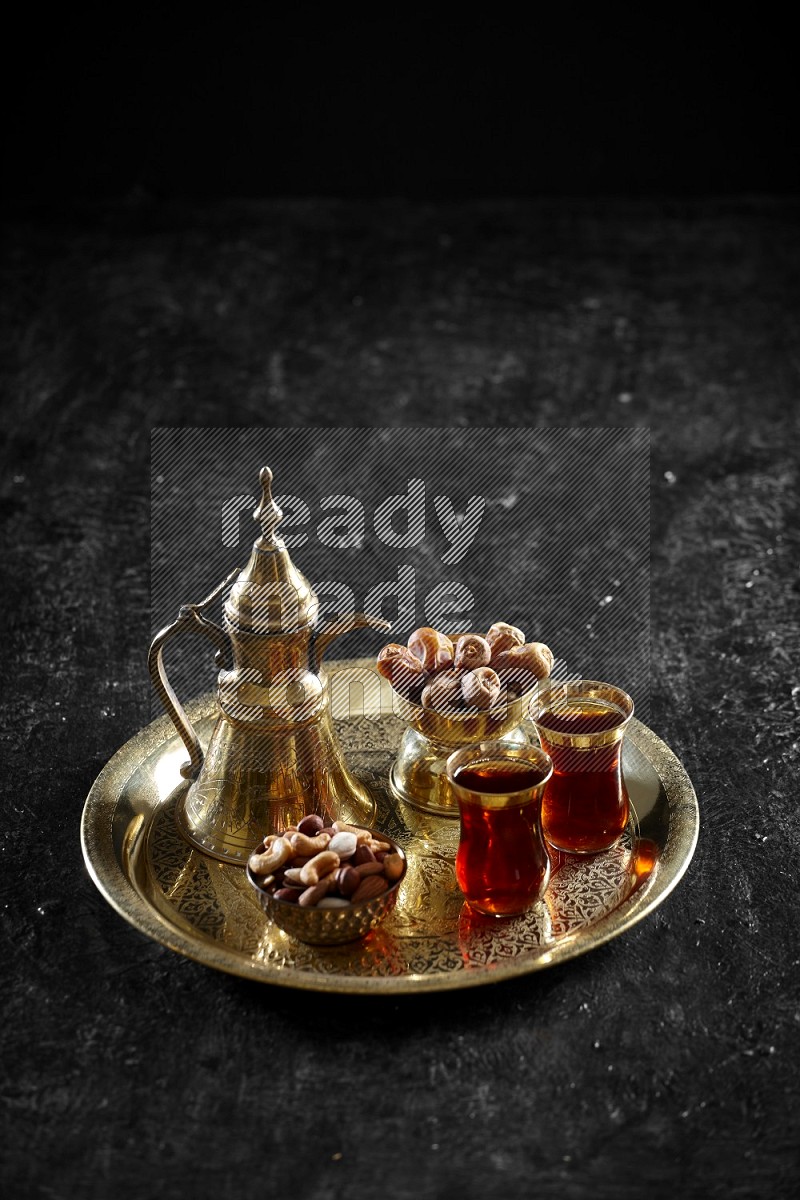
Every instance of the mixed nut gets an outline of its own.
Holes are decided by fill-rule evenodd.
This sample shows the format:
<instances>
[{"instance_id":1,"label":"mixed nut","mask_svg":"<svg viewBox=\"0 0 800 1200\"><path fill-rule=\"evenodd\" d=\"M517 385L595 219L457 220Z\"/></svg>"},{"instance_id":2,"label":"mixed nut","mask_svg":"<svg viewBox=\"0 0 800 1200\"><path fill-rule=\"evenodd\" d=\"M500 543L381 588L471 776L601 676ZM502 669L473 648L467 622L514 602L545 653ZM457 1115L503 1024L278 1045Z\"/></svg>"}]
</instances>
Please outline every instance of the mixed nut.
<instances>
[{"instance_id":1,"label":"mixed nut","mask_svg":"<svg viewBox=\"0 0 800 1200\"><path fill-rule=\"evenodd\" d=\"M547 645L540 642L527 643L522 630L504 622L495 622L483 637L474 633L464 633L451 638L430 627L421 627L412 633L406 646L396 643L385 645L377 657L377 669L400 695L427 708L448 716L506 704L531 689L537 681L549 677L555 657Z\"/></svg>"},{"instance_id":2,"label":"mixed nut","mask_svg":"<svg viewBox=\"0 0 800 1200\"><path fill-rule=\"evenodd\" d=\"M249 869L258 886L275 899L305 907L317 907L321 909L347 908L362 901L370 900L387 891L403 874L406 859L392 848L391 843L375 836L370 830L338 821L327 826L320 815L310 814L281 834L269 835L248 860Z\"/></svg>"}]
</instances>

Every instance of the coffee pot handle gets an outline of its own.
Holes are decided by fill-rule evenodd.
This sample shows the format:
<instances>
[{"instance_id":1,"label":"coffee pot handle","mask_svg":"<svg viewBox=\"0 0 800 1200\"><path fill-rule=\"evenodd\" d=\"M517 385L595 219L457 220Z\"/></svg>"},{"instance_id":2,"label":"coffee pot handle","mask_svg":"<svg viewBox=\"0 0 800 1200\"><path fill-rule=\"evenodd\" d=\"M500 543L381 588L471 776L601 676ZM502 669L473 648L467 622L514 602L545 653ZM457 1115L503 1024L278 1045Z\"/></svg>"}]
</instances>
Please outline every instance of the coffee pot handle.
<instances>
[{"instance_id":1,"label":"coffee pot handle","mask_svg":"<svg viewBox=\"0 0 800 1200\"><path fill-rule=\"evenodd\" d=\"M196 779L200 772L204 757L199 739L183 707L169 681L163 661L163 651L166 644L178 634L187 633L201 634L217 647L217 661L220 666L228 665L231 650L230 639L225 631L203 615L202 611L225 589L232 583L239 573L238 567L208 596L198 604L183 605L176 620L159 632L152 641L148 656L148 667L153 686L189 753L189 762L181 765L180 774L187 779Z\"/></svg>"}]
</instances>

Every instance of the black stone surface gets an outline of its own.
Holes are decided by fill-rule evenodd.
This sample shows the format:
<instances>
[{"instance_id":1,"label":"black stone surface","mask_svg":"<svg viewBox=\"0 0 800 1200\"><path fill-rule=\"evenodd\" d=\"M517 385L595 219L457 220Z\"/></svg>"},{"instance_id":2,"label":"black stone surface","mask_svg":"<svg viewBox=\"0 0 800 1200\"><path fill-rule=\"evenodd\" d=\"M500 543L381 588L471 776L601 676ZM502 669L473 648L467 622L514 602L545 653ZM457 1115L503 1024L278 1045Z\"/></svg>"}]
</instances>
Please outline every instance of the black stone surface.
<instances>
[{"instance_id":1,"label":"black stone surface","mask_svg":"<svg viewBox=\"0 0 800 1200\"><path fill-rule=\"evenodd\" d=\"M800 1023L797 874L798 658L798 210L791 202L743 199L713 202L474 202L459 207L302 201L184 207L129 204L13 227L6 252L2 521L4 538L2 939L3 1179L6 1195L54 1197L491 1197L788 1196L797 1177ZM95 892L81 861L77 828L85 795L106 759L150 717L145 658L149 627L149 435L154 424L265 425L288 423L646 425L652 430L652 725L686 764L700 797L703 830L695 859L681 886L648 921L582 960L495 988L392 1002L321 997L250 985L182 959L132 931Z\"/></svg>"}]
</instances>

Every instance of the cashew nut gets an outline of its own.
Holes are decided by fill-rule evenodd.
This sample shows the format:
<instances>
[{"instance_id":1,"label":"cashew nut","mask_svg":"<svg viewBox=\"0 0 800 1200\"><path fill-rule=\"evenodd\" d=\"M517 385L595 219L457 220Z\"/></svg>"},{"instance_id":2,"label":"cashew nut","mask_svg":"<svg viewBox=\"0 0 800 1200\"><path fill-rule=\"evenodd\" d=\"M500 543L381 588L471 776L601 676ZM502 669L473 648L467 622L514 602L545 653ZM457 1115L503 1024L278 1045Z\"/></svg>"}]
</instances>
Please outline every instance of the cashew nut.
<instances>
[{"instance_id":1,"label":"cashew nut","mask_svg":"<svg viewBox=\"0 0 800 1200\"><path fill-rule=\"evenodd\" d=\"M253 874L258 875L266 875L275 871L290 859L293 853L290 842L279 836L267 849L260 853L253 853L248 860L248 864Z\"/></svg>"}]
</instances>

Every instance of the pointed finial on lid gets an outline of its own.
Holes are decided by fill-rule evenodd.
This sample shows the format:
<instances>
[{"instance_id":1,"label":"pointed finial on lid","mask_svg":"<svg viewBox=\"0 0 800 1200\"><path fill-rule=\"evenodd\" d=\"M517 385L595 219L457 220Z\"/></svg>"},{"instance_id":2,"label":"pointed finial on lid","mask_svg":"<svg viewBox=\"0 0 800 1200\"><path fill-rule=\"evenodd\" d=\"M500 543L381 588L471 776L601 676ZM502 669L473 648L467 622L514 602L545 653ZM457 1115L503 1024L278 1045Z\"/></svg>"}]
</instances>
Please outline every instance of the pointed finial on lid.
<instances>
[{"instance_id":1,"label":"pointed finial on lid","mask_svg":"<svg viewBox=\"0 0 800 1200\"><path fill-rule=\"evenodd\" d=\"M261 538L266 548L276 548L284 546L276 531L277 527L283 517L282 511L275 502L272 496L271 489L273 475L271 470L267 465L261 469L259 477L262 489L262 495L260 503L254 512L253 517L260 522L262 531Z\"/></svg>"}]
</instances>

